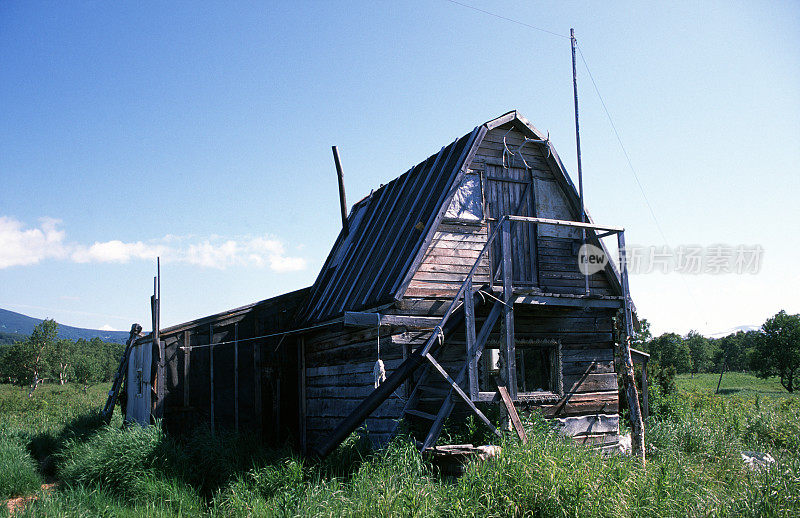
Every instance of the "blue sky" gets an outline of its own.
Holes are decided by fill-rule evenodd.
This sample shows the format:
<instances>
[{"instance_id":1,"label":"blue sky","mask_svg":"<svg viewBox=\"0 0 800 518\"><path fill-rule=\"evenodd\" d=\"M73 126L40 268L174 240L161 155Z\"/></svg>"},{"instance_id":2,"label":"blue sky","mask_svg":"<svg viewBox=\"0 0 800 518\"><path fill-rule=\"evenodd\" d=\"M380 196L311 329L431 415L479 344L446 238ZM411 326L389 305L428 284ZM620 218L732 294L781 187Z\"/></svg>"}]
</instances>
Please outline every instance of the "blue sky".
<instances>
[{"instance_id":1,"label":"blue sky","mask_svg":"<svg viewBox=\"0 0 800 518\"><path fill-rule=\"evenodd\" d=\"M339 230L338 201L330 145L339 145L350 204L482 122L515 108L546 132L575 179L574 135L569 41L443 0L423 2L139 3L134 4L2 2L0 14L0 307L79 326L127 329L133 321L147 323L155 255L162 255L162 323L169 325L311 285ZM764 259L758 274L689 275L656 273L633 275L630 284L641 316L650 319L656 331L698 329L708 334L743 324L758 324L780 309L800 313L799 228L800 160L800 4L792 2L546 3L468 1L470 5L563 35L572 27L669 245L761 245ZM586 204L597 222L626 226L629 245L664 246L664 241L624 157L582 62L578 66Z\"/></svg>"}]
</instances>

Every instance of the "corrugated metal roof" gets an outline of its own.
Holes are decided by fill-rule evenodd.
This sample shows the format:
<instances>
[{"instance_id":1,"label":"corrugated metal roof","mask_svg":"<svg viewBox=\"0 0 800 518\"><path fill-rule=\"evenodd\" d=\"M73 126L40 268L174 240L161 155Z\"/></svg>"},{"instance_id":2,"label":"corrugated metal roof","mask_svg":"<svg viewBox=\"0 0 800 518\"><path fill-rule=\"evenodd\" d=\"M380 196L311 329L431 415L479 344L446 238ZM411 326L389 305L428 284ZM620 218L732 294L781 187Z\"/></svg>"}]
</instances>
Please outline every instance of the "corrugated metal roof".
<instances>
[{"instance_id":1,"label":"corrugated metal roof","mask_svg":"<svg viewBox=\"0 0 800 518\"><path fill-rule=\"evenodd\" d=\"M399 284L421 247L427 234L452 188L457 177L484 127L479 125L470 133L458 139L396 179L378 189L355 205L348 216L350 231L349 235L340 234L314 285L301 316L304 322L315 322L335 317L348 310L357 310L380 305L394 300Z\"/></svg>"},{"instance_id":2,"label":"corrugated metal roof","mask_svg":"<svg viewBox=\"0 0 800 518\"><path fill-rule=\"evenodd\" d=\"M510 111L477 127L470 132L355 204L348 217L350 224L350 235L340 234L312 288L308 298L298 315L301 325L338 317L345 311L356 311L389 303L401 297L410 275L410 268L433 234L431 230L444 211L448 197L452 195L460 173L469 166L475 151L488 131L507 123L512 123L529 136L541 140L548 138L516 111ZM546 161L576 213L579 205L578 193L557 153L551 145ZM620 291L619 274L614 263L608 263L606 272L614 290ZM602 241L596 240L599 245L606 249ZM587 211L587 221L593 222Z\"/></svg>"}]
</instances>

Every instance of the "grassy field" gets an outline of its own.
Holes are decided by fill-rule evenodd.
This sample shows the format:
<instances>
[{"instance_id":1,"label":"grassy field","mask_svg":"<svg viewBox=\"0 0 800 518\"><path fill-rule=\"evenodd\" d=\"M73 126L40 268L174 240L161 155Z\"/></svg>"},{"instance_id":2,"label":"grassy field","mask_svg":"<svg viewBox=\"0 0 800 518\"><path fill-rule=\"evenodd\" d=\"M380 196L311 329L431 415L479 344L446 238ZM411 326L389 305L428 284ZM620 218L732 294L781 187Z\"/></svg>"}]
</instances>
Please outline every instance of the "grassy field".
<instances>
[{"instance_id":1,"label":"grassy field","mask_svg":"<svg viewBox=\"0 0 800 518\"><path fill-rule=\"evenodd\" d=\"M716 381L712 375L678 379L679 394L665 398L654 393L658 415L647 424L648 467L643 468L630 457L600 455L551 432L548 424L534 414L525 419L531 439L524 447L509 437L502 442L503 454L487 462L471 464L459 480L439 477L432 466L423 461L408 441L399 439L382 452L371 452L354 436L322 463L300 459L288 449L268 450L251 437L209 433L202 430L180 442L165 436L156 427L121 429L118 419L103 427L96 416L108 387L45 386L30 400L21 389L0 384L0 498L33 494L39 497L16 515L33 516L491 516L800 516L800 400L774 390L775 385L741 374L726 376L722 386L732 391L715 397ZM778 461L772 468L752 471L744 467L739 453L745 449L771 453ZM58 487L48 493L38 489L44 480L58 480Z\"/></svg>"},{"instance_id":2,"label":"grassy field","mask_svg":"<svg viewBox=\"0 0 800 518\"><path fill-rule=\"evenodd\" d=\"M790 395L781 385L777 377L762 379L747 373L735 372L724 372L720 386L720 394L727 395L752 396L756 395L782 397L798 397L797 393ZM719 374L697 374L693 376L687 374L676 376L676 386L681 390L689 392L693 391L707 393L715 393L719 379Z\"/></svg>"}]
</instances>

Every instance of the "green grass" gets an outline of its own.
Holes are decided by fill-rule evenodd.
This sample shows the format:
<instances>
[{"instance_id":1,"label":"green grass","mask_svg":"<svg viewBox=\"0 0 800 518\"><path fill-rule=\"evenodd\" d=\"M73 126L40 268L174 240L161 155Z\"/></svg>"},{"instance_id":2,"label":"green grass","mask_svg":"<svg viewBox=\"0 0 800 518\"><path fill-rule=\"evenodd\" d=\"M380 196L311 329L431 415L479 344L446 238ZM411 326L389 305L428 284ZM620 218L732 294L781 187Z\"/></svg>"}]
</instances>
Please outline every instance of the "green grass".
<instances>
[{"instance_id":1,"label":"green grass","mask_svg":"<svg viewBox=\"0 0 800 518\"><path fill-rule=\"evenodd\" d=\"M328 458L318 463L303 460L287 449L271 450L262 447L255 438L200 430L179 442L154 427L121 429L118 421L103 427L96 418L96 409L103 404L105 388L48 387L34 397L41 402L19 401L0 384L0 444L10 443L11 459L35 475L20 492L32 494L43 476L34 469L43 455L52 458L52 472L62 483L53 493L43 494L25 509L25 516L353 516L652 516L800 516L800 399L772 391L754 378L730 377L740 391L715 396L702 376L678 379L679 394L661 399L647 429L648 466L644 469L632 457L604 457L552 432L547 422L534 414L526 418L530 442L521 446L511 436L502 441L503 454L488 461L471 464L460 479L443 478L418 454L410 442L400 438L381 452L370 452L355 435ZM774 467L755 472L744 468L739 454L744 450L769 451L778 461Z\"/></svg>"},{"instance_id":2,"label":"green grass","mask_svg":"<svg viewBox=\"0 0 800 518\"><path fill-rule=\"evenodd\" d=\"M720 393L724 395L734 395L747 396L758 395L784 397L798 397L797 393L789 394L781 385L777 377L762 379L748 373L736 372L725 372L720 387ZM715 393L719 379L719 374L703 373L692 376L688 374L676 376L676 387L680 390L689 392L693 391Z\"/></svg>"},{"instance_id":3,"label":"green grass","mask_svg":"<svg viewBox=\"0 0 800 518\"><path fill-rule=\"evenodd\" d=\"M10 498L18 495L31 494L38 490L42 482L42 478L33 459L27 450L24 441L9 435L1 435L0 440L0 500Z\"/></svg>"}]
</instances>

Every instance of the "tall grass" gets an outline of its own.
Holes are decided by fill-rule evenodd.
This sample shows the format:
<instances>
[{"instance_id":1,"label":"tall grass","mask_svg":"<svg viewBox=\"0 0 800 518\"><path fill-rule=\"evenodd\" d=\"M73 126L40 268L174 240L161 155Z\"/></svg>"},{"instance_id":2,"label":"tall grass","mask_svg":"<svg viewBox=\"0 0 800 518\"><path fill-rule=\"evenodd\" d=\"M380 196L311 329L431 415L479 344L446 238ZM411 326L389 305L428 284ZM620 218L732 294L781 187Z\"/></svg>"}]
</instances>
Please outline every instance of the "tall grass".
<instances>
[{"instance_id":1,"label":"tall grass","mask_svg":"<svg viewBox=\"0 0 800 518\"><path fill-rule=\"evenodd\" d=\"M30 494L38 490L42 482L42 478L38 471L35 463L26 448L24 442L13 436L2 434L0 438L0 500L22 495Z\"/></svg>"},{"instance_id":2,"label":"tall grass","mask_svg":"<svg viewBox=\"0 0 800 518\"><path fill-rule=\"evenodd\" d=\"M648 466L644 468L632 457L601 455L553 432L545 420L534 414L527 419L529 442L522 446L512 436L501 440L502 454L486 461L470 463L459 479L444 477L417 452L411 441L401 436L382 451L371 451L364 440L355 435L322 462L306 461L287 449L269 450L254 437L201 430L178 441L164 434L157 427L120 429L119 424L105 427L73 421L72 431L55 432L51 451L62 487L28 506L26 514L33 516L444 516L461 518L465 516L800 516L800 401L794 398L719 396L698 392L683 392L679 396L663 398L656 406L659 412L647 425ZM768 452L778 459L775 466L753 471L744 467L740 454L744 449ZM10 431L4 435L13 438L24 450L36 436ZM449 435L454 438L479 438L480 432L469 426L462 437L454 428Z\"/></svg>"}]
</instances>

